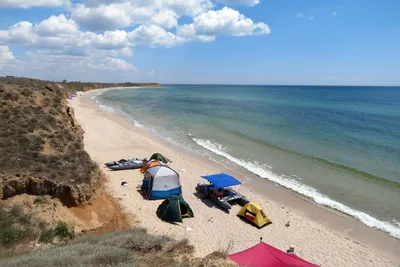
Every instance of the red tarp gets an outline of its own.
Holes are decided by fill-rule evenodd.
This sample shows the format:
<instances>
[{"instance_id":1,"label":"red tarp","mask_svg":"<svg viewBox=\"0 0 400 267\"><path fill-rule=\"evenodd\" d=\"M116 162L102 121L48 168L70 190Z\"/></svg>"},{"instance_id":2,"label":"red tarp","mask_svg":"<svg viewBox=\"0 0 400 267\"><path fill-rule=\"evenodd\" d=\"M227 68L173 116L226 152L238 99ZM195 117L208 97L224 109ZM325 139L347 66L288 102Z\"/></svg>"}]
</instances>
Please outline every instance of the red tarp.
<instances>
[{"instance_id":1,"label":"red tarp","mask_svg":"<svg viewBox=\"0 0 400 267\"><path fill-rule=\"evenodd\" d=\"M300 258L293 254L288 254L261 241L260 243L246 250L233 254L229 255L229 258L237 263L241 266L252 267L316 267L317 265L308 262Z\"/></svg>"}]
</instances>

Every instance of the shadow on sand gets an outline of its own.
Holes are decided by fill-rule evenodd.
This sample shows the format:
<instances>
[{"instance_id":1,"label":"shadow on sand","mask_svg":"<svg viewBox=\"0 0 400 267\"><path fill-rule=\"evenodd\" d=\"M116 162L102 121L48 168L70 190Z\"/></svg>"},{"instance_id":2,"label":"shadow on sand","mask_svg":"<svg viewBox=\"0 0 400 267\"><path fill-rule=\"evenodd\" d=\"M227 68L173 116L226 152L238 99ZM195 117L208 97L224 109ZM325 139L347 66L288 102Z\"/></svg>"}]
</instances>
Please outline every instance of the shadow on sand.
<instances>
[{"instance_id":1,"label":"shadow on sand","mask_svg":"<svg viewBox=\"0 0 400 267\"><path fill-rule=\"evenodd\" d=\"M225 209L224 209L218 205L210 199L205 197L204 194L196 192L192 194L195 196L203 202L207 207L212 208L217 208L224 212L228 214L230 213L229 210Z\"/></svg>"}]
</instances>

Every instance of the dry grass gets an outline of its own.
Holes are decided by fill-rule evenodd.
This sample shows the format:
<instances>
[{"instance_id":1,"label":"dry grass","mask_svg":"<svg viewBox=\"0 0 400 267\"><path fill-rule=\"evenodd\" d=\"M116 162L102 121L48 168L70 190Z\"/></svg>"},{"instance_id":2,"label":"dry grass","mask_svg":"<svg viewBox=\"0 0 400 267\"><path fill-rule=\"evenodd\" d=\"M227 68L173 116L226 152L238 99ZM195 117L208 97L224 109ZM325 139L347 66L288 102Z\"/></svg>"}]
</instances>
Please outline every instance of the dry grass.
<instances>
[{"instance_id":1,"label":"dry grass","mask_svg":"<svg viewBox=\"0 0 400 267\"><path fill-rule=\"evenodd\" d=\"M189 245L187 240L176 241L168 237L149 235L145 229L137 228L126 230L119 230L102 234L89 235L78 237L72 240L65 245L42 250L16 257L8 258L0 260L0 266L48 267L53 266L139 266L147 267L164 266L176 267L203 266L236 266L230 262L211 255L202 259L195 259L192 257L193 247Z\"/></svg>"},{"instance_id":2,"label":"dry grass","mask_svg":"<svg viewBox=\"0 0 400 267\"><path fill-rule=\"evenodd\" d=\"M91 245L87 243L83 243L79 244L70 245L43 250L27 254L17 257L0 260L1 266L47 267L56 266L64 267L71 266L115 266L119 263L129 264L134 262L131 253L127 250L122 248L99 245Z\"/></svg>"}]
</instances>

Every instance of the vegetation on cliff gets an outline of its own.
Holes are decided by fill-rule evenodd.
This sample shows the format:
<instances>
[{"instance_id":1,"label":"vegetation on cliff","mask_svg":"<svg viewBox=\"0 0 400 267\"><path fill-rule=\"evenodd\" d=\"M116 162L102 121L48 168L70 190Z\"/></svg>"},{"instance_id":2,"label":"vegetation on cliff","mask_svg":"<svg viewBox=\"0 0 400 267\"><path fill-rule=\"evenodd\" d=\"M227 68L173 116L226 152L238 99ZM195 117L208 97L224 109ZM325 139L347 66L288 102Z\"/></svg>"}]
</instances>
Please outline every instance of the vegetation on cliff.
<instances>
[{"instance_id":1,"label":"vegetation on cliff","mask_svg":"<svg viewBox=\"0 0 400 267\"><path fill-rule=\"evenodd\" d=\"M51 243L57 238L59 242L63 240L70 239L74 236L73 232L65 222L59 221L55 224L51 224L34 214L25 210L21 205L5 205L0 203L0 258L32 250L32 244L34 245L40 243L44 244Z\"/></svg>"},{"instance_id":2,"label":"vegetation on cliff","mask_svg":"<svg viewBox=\"0 0 400 267\"><path fill-rule=\"evenodd\" d=\"M75 205L86 201L91 195L95 186L98 182L100 173L97 167L83 148L83 132L75 120L72 109L68 107L64 98L64 92L59 85L49 82L32 79L7 77L0 79L0 143L0 198L5 199L12 196L24 193L39 195L50 195L58 198L68 205Z\"/></svg>"}]
</instances>

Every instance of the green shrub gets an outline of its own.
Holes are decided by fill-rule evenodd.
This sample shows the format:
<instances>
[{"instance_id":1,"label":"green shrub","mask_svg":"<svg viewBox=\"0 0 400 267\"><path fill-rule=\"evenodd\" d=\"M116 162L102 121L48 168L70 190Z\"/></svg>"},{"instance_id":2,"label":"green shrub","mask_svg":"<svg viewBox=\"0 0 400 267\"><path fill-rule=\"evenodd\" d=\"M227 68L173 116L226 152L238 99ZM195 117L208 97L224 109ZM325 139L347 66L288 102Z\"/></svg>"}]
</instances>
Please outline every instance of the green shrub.
<instances>
[{"instance_id":1,"label":"green shrub","mask_svg":"<svg viewBox=\"0 0 400 267\"><path fill-rule=\"evenodd\" d=\"M25 240L32 240L36 238L38 234L35 228L35 224L38 220L34 220L31 214L24 213L20 206L15 206L8 208L0 205L0 245L6 247L10 247L19 243Z\"/></svg>"},{"instance_id":2,"label":"green shrub","mask_svg":"<svg viewBox=\"0 0 400 267\"><path fill-rule=\"evenodd\" d=\"M63 237L66 238L66 237L73 238L73 233L69 228L67 224L65 222L59 221L54 229L54 234L57 236Z\"/></svg>"}]
</instances>

